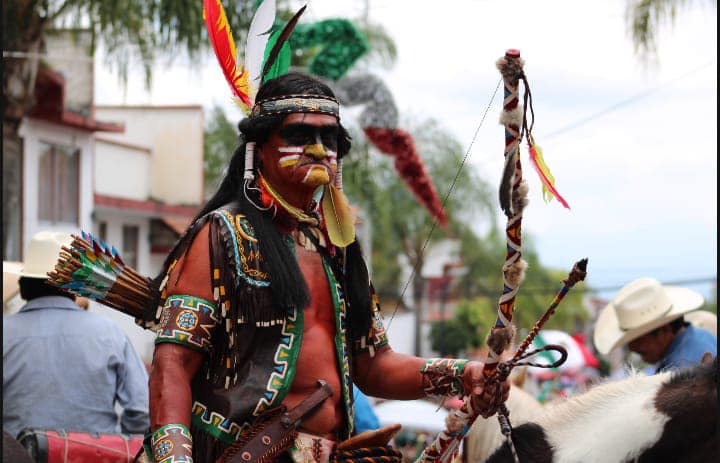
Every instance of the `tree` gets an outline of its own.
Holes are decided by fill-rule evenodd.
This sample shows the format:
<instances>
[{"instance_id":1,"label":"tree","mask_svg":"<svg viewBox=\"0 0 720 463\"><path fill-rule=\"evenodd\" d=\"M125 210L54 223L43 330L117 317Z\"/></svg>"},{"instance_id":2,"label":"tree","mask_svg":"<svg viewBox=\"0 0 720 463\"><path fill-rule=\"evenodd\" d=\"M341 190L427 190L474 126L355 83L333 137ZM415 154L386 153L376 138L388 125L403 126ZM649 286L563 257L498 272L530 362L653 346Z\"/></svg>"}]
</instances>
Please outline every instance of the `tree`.
<instances>
[{"instance_id":1,"label":"tree","mask_svg":"<svg viewBox=\"0 0 720 463\"><path fill-rule=\"evenodd\" d=\"M34 84L48 31L60 27L89 30L92 36L91 55L101 43L107 51L107 64L116 71L122 82L126 81L129 64L137 62L143 66L148 87L150 82L153 64L161 57L169 59L184 52L193 59L201 50L210 49L202 13L202 0L128 0L120 2L112 0L5 0L3 4L3 48L12 54L3 57L3 124L12 127L5 135L17 140L17 126L22 118L34 105ZM240 0L231 2L223 2L227 16L237 43L244 43L257 0ZM278 0L278 9L282 12L287 10L288 0Z\"/></svg>"},{"instance_id":2,"label":"tree","mask_svg":"<svg viewBox=\"0 0 720 463\"><path fill-rule=\"evenodd\" d=\"M468 163L461 170L463 151L459 143L433 119L419 122L413 121L403 124L412 134L417 148L441 197L445 198L452 184L454 192L446 198L444 206L450 219L448 227L444 230L437 228L428 212L421 206L397 174L388 157L379 154L365 155L367 147L361 144L355 147L345 163L344 176L347 192L353 203L361 205L369 217L372 227L373 242L372 248L373 281L379 296L386 301L396 301L400 305L401 271L397 256L404 256L413 272L410 282L412 306L419 315L424 288L424 281L420 271L424 265L426 248L441 239L448 237L456 237L467 227L463 223L470 220L482 221L494 227L494 215L488 185ZM360 139L356 134L354 140Z\"/></svg>"},{"instance_id":3,"label":"tree","mask_svg":"<svg viewBox=\"0 0 720 463\"><path fill-rule=\"evenodd\" d=\"M632 39L635 51L642 59L646 60L656 54L657 50L656 40L659 26L668 21L672 26L680 8L687 6L690 2L686 0L628 0L626 7L627 27ZM707 0L711 5L716 6L716 0Z\"/></svg>"},{"instance_id":4,"label":"tree","mask_svg":"<svg viewBox=\"0 0 720 463\"><path fill-rule=\"evenodd\" d=\"M211 113L205 129L204 140L204 171L205 191L208 195L212 195L217 189L232 156L239 143L238 136L238 131L235 125L230 121L221 107L216 105L211 109Z\"/></svg>"}]
</instances>

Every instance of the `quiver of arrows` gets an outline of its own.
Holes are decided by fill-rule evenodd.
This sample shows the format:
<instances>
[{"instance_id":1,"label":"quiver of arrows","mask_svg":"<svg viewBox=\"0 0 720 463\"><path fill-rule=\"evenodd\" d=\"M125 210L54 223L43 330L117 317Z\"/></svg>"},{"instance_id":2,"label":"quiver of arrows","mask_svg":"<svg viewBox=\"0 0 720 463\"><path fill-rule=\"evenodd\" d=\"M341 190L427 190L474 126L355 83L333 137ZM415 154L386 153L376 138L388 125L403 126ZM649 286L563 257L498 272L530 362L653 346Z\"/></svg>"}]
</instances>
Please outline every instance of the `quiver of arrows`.
<instances>
[{"instance_id":1,"label":"quiver of arrows","mask_svg":"<svg viewBox=\"0 0 720 463\"><path fill-rule=\"evenodd\" d=\"M54 271L48 273L50 283L77 296L89 298L138 319L142 319L145 309L153 298L151 279L141 275L135 270L125 264L116 250L89 233L81 232L81 236L72 235L73 240L69 248L63 246Z\"/></svg>"}]
</instances>

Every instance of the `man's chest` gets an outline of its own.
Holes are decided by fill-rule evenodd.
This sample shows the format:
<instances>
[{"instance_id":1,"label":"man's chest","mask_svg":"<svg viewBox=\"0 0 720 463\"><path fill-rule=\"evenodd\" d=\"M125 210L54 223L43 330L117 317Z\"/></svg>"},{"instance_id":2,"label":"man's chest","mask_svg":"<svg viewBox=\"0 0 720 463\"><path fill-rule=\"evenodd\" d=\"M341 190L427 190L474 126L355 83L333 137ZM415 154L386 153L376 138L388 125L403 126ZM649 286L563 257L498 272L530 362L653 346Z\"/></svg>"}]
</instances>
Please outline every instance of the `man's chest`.
<instances>
[{"instance_id":1,"label":"man's chest","mask_svg":"<svg viewBox=\"0 0 720 463\"><path fill-rule=\"evenodd\" d=\"M334 306L327 274L322 258L319 252L306 249L300 246L296 245L296 254L299 266L309 291L310 299L310 303L304 312L305 322L306 326L311 323L316 322L327 324L334 327L335 321L335 313Z\"/></svg>"}]
</instances>

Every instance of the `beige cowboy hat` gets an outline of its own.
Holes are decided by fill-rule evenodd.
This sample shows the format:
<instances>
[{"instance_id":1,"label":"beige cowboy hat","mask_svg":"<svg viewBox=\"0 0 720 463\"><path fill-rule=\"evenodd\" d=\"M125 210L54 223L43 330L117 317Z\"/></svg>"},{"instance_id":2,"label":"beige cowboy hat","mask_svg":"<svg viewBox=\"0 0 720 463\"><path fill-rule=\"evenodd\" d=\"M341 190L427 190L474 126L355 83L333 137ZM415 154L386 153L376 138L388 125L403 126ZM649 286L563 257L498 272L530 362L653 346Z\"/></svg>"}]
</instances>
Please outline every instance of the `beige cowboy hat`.
<instances>
[{"instance_id":1,"label":"beige cowboy hat","mask_svg":"<svg viewBox=\"0 0 720 463\"><path fill-rule=\"evenodd\" d=\"M11 261L3 261L3 303L7 303L12 298L19 292L19 280L20 272L23 266L23 262Z\"/></svg>"},{"instance_id":2,"label":"beige cowboy hat","mask_svg":"<svg viewBox=\"0 0 720 463\"><path fill-rule=\"evenodd\" d=\"M48 278L47 273L53 271L58 260L61 249L64 246L69 247L73 239L71 235L65 233L48 231L43 231L35 234L29 243L23 267L19 275L21 277L36 278L40 278L44 279Z\"/></svg>"},{"instance_id":3,"label":"beige cowboy hat","mask_svg":"<svg viewBox=\"0 0 720 463\"><path fill-rule=\"evenodd\" d=\"M694 291L685 288L663 285L657 280L650 278L639 278L624 286L616 295L611 302L602 309L595 325L593 340L598 351L603 354L607 354L614 349L626 344L651 331L670 322L686 313L697 309L703 304L704 300L702 296Z\"/></svg>"},{"instance_id":4,"label":"beige cowboy hat","mask_svg":"<svg viewBox=\"0 0 720 463\"><path fill-rule=\"evenodd\" d=\"M708 331L717 336L717 316L713 313L706 310L698 310L687 314L684 319L696 327L702 328Z\"/></svg>"}]
</instances>

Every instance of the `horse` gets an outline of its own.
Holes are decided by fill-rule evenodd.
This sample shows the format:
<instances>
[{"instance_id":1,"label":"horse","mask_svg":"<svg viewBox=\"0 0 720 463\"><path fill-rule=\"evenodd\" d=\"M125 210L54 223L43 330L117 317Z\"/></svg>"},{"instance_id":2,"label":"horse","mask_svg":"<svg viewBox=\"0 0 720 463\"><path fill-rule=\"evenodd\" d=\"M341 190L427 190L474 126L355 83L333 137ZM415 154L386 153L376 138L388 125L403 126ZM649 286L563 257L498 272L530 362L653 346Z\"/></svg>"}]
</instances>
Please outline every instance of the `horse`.
<instances>
[{"instance_id":1,"label":"horse","mask_svg":"<svg viewBox=\"0 0 720 463\"><path fill-rule=\"evenodd\" d=\"M681 370L659 373L651 376L635 373L625 380L596 385L584 393L546 406L543 413L529 422L513 428L512 438L520 463L696 463L716 461L720 440L717 433L718 401L718 361L707 353L700 364ZM505 463L514 461L508 443L504 442L485 463Z\"/></svg>"},{"instance_id":2,"label":"horse","mask_svg":"<svg viewBox=\"0 0 720 463\"><path fill-rule=\"evenodd\" d=\"M470 428L463 442L463 461L470 463L484 461L506 440L501 431L497 419L492 418L484 419L480 416ZM510 388L508 399L505 403L510 413L510 419L513 425L519 425L530 421L540 415L543 411L543 405L530 393L513 383Z\"/></svg>"}]
</instances>

